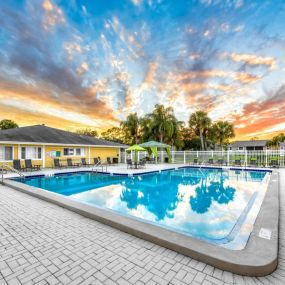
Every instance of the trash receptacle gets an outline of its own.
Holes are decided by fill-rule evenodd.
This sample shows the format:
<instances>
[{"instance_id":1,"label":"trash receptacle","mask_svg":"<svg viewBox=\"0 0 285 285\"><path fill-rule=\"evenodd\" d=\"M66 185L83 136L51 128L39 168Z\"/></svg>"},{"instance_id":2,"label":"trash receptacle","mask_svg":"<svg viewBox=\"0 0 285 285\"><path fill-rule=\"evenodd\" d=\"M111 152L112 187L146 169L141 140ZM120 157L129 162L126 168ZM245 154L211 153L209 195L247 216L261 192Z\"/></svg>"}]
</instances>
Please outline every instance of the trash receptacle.
<instances>
[{"instance_id":1,"label":"trash receptacle","mask_svg":"<svg viewBox=\"0 0 285 285\"><path fill-rule=\"evenodd\" d=\"M164 160L165 163L168 163L169 162L169 158L167 157L165 157Z\"/></svg>"}]
</instances>

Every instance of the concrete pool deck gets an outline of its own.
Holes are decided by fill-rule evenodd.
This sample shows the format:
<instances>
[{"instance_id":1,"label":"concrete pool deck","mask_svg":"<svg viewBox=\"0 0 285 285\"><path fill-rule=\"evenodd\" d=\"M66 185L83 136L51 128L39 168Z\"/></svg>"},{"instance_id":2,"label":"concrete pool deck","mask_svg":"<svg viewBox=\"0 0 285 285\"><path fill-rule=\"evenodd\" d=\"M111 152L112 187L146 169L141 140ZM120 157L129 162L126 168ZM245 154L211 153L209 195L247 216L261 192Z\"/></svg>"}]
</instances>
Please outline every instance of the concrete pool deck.
<instances>
[{"instance_id":1,"label":"concrete pool deck","mask_svg":"<svg viewBox=\"0 0 285 285\"><path fill-rule=\"evenodd\" d=\"M194 165L176 164L146 164L146 168L134 169L128 169L126 164L120 164L112 166L107 166L107 172L105 166L102 171L101 167L97 168L98 172L104 172L118 174L134 175L144 173L148 173L148 172L165 170L169 169L173 169L185 166L190 166L199 168L199 165ZM52 175L60 173L76 172L81 171L91 171L93 167L77 167L75 168L64 168L60 169L52 168L41 169L40 171L22 172L25 176L48 175ZM11 173L4 174L4 178L20 177L15 173ZM203 165L202 167L217 168L223 168L220 166ZM255 169L262 170L271 170L268 168L247 168L247 170ZM239 167L230 166L228 167L223 166L224 169L237 168L238 170ZM243 167L239 169L244 169Z\"/></svg>"},{"instance_id":2,"label":"concrete pool deck","mask_svg":"<svg viewBox=\"0 0 285 285\"><path fill-rule=\"evenodd\" d=\"M52 275L56 284L71 284L72 280L79 285L86 279L86 284L95 284L95 280L100 284L203 284L284 284L284 263L279 254L279 267L273 274L262 278L241 277L218 269L145 241L139 239L99 223L80 216L59 207L7 188L2 187L1 211L2 229L7 235L0 240L2 247L1 256L5 257L0 269L3 277L7 282L9 276L23 280L26 276L27 280L37 282L40 278L37 269L45 258L51 259L50 266L61 273L57 274L46 272L46 276ZM62 267L69 266L63 270L58 266L64 263L56 252L56 247L60 253L66 250L64 259L71 260L67 253L71 255L79 255L78 259L77 270L73 269L73 264L69 263ZM28 279L27 269L20 273L14 272L21 267L17 259L28 262L24 266L35 270L33 279ZM124 243L120 239L130 239L135 252L124 252ZM79 265L87 260L92 259L104 264L102 268L91 265L89 261L86 266L89 270ZM283 229L284 199L281 191L281 230ZM21 255L27 251L32 253L32 259L38 265L33 267L28 258ZM120 262L114 265L115 269L108 265L116 259ZM280 184L284 186L284 169ZM55 261L50 255L50 251L56 254ZM18 252L13 250L13 244L19 247ZM59 276L64 276L62 280L67 277L66 282L60 281ZM280 234L280 245L282 250L282 234ZM131 269L125 264L132 262ZM99 240L96 228L101 234ZM55 230L51 227L58 229L58 238ZM51 234L44 230L50 228ZM73 252L72 243L76 244ZM120 256L120 248L124 254ZM25 232L24 237L20 228ZM82 274L75 274L78 270ZM93 230L87 231L90 226ZM45 247L48 252L45 256ZM46 211L41 211L42 206ZM86 247L90 250L83 251ZM66 239L63 233L67 233ZM24 248L20 247L24 242ZM18 267L15 269L15 261ZM6 270L2 271L3 265ZM8 250L6 255L4 249ZM123 265L120 269L119 264ZM66 221L66 230L64 227ZM73 243L68 238L72 239Z\"/></svg>"}]
</instances>

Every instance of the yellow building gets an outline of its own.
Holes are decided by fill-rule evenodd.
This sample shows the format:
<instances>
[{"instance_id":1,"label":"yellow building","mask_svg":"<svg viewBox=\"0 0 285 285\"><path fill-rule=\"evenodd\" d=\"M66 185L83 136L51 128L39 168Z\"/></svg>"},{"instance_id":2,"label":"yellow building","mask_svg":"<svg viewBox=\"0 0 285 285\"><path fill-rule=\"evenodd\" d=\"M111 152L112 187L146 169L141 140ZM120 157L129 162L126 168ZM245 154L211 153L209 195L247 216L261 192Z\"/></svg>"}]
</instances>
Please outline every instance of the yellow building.
<instances>
[{"instance_id":1,"label":"yellow building","mask_svg":"<svg viewBox=\"0 0 285 285\"><path fill-rule=\"evenodd\" d=\"M120 149L127 147L126 145L100 139L77 134L53 128L48 127L44 125L36 125L34 126L22 127L0 131L0 161L8 164L12 164L14 160L19 159L23 165L25 159L31 159L33 164L40 165L45 168L53 167L54 158L60 159L63 163L68 158L72 158L74 162L80 162L81 158L86 158L87 163L93 163L94 158L100 157L102 161L106 160L109 156L113 161L120 160Z\"/></svg>"}]
</instances>

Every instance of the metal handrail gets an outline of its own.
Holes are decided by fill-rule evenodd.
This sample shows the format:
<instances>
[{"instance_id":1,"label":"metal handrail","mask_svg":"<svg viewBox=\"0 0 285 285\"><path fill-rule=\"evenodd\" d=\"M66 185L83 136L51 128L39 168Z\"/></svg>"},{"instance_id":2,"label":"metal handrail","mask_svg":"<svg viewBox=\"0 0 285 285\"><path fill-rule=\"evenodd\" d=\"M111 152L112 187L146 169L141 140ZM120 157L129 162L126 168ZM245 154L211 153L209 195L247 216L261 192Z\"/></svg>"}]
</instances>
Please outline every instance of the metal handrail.
<instances>
[{"instance_id":1,"label":"metal handrail","mask_svg":"<svg viewBox=\"0 0 285 285\"><path fill-rule=\"evenodd\" d=\"M19 175L20 177L25 178L25 175L18 170L11 166L7 164L3 163L1 165L1 182L3 185L4 179L4 170L7 169L10 171L15 173Z\"/></svg>"},{"instance_id":2,"label":"metal handrail","mask_svg":"<svg viewBox=\"0 0 285 285\"><path fill-rule=\"evenodd\" d=\"M103 163L108 162L106 160L104 161L100 161L92 167L92 171L91 169L92 172L95 171L97 172L97 169L94 170L94 168L101 166L102 167L102 171L103 173L104 166L106 166L106 173L107 171L107 164L105 165Z\"/></svg>"}]
</instances>

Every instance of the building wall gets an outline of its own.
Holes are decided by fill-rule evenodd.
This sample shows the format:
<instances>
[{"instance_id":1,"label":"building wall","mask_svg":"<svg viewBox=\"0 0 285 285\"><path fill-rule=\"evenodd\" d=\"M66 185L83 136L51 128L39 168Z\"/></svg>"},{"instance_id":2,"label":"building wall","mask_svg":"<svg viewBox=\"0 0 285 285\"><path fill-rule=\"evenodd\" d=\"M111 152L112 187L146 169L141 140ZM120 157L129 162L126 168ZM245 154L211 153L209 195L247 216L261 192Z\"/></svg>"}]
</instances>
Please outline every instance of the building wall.
<instances>
[{"instance_id":1,"label":"building wall","mask_svg":"<svg viewBox=\"0 0 285 285\"><path fill-rule=\"evenodd\" d=\"M81 162L81 158L85 157L88 164L90 158L90 162L93 163L93 158L98 157L105 161L107 157L112 157L110 158L118 157L119 152L119 148L113 147L90 147L90 152L88 147L82 147L70 145L66 146L61 146L53 145L55 146L34 145L16 144L12 145L6 144L0 144L0 146L13 146L13 159L20 159L20 148L24 146L29 147L29 146L38 147L42 147L42 159L32 159L32 163L35 165L39 165L47 167L53 167L53 160L55 157L60 159L63 165L65 163L67 158L72 158L73 162ZM64 148L85 148L85 155L79 156L74 155L70 156L64 156ZM14 163L11 161L1 161L11 165ZM57 152L58 155L60 151L60 156L53 156ZM24 166L24 160L21 160L21 165Z\"/></svg>"}]
</instances>

